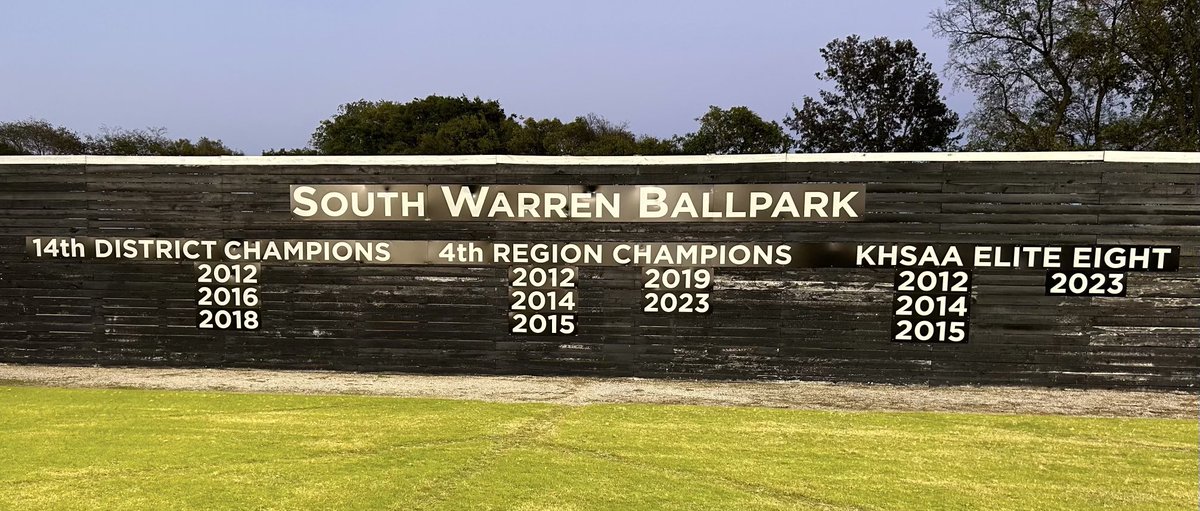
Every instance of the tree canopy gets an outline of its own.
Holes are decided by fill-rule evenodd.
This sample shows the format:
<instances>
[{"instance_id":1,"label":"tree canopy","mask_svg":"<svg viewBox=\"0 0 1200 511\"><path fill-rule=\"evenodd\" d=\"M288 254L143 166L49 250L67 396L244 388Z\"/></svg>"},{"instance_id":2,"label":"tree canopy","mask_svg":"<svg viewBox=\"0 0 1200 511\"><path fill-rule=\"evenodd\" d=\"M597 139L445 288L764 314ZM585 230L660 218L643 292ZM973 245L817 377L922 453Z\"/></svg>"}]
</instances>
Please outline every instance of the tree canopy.
<instances>
[{"instance_id":1,"label":"tree canopy","mask_svg":"<svg viewBox=\"0 0 1200 511\"><path fill-rule=\"evenodd\" d=\"M948 40L950 48L949 70L977 96L976 108L965 120L970 130L969 149L1008 150L1115 149L1200 150L1200 20L1200 0L948 0L946 7L932 14L934 32Z\"/></svg>"},{"instance_id":2,"label":"tree canopy","mask_svg":"<svg viewBox=\"0 0 1200 511\"><path fill-rule=\"evenodd\" d=\"M940 95L941 83L923 54L908 40L891 41L881 37L865 40L853 35L829 43L819 51L826 63L826 69L816 74L818 79L832 82L834 90L820 90L820 100L805 96L800 107L794 107L784 123L798 135L796 148L802 152L892 152L948 150L955 147L958 116L948 108Z\"/></svg>"},{"instance_id":3,"label":"tree canopy","mask_svg":"<svg viewBox=\"0 0 1200 511\"><path fill-rule=\"evenodd\" d=\"M82 137L67 128L56 126L44 120L31 120L0 123L0 155L70 155L74 154L148 156L191 156L236 155L243 154L227 147L220 140L201 137L194 142L186 138L174 139L168 138L164 128L135 129L131 130L102 128L101 134Z\"/></svg>"},{"instance_id":4,"label":"tree canopy","mask_svg":"<svg viewBox=\"0 0 1200 511\"><path fill-rule=\"evenodd\" d=\"M726 110L710 105L708 112L696 119L701 124L697 131L680 137L681 152L688 154L759 154L788 152L794 142L785 134L783 129L777 122L765 120L745 106L736 106Z\"/></svg>"},{"instance_id":5,"label":"tree canopy","mask_svg":"<svg viewBox=\"0 0 1200 511\"><path fill-rule=\"evenodd\" d=\"M78 134L66 128L54 125L44 120L29 119L29 120L0 123L0 155L55 155L84 154L86 147L85 143Z\"/></svg>"},{"instance_id":6,"label":"tree canopy","mask_svg":"<svg viewBox=\"0 0 1200 511\"><path fill-rule=\"evenodd\" d=\"M507 144L517 123L505 114L498 101L432 95L422 99L415 99L407 103L362 100L341 105L336 115L321 122L312 136L311 146L322 154L333 155L356 155L471 154L500 154L506 152Z\"/></svg>"},{"instance_id":7,"label":"tree canopy","mask_svg":"<svg viewBox=\"0 0 1200 511\"><path fill-rule=\"evenodd\" d=\"M167 137L165 128L134 129L130 130L118 128L112 129L104 128L99 135L88 136L86 142L87 154L104 155L148 156L202 156L241 155L242 153L228 148L219 140L201 137L194 142L186 138L174 139Z\"/></svg>"},{"instance_id":8,"label":"tree canopy","mask_svg":"<svg viewBox=\"0 0 1200 511\"><path fill-rule=\"evenodd\" d=\"M405 103L362 100L340 106L336 115L321 122L312 136L311 149L274 149L268 154L350 154L369 155L392 154L514 154L537 155L621 155L678 153L678 146L672 141L634 134L626 125L615 123L595 114L577 117L568 123L557 119L520 118L507 114L497 100L432 95Z\"/></svg>"},{"instance_id":9,"label":"tree canopy","mask_svg":"<svg viewBox=\"0 0 1200 511\"><path fill-rule=\"evenodd\" d=\"M547 119L536 121L527 120L522 126L522 130L532 133L532 137L540 141L533 151L512 151L521 154L572 155L580 156L623 155L655 155L676 154L680 151L674 141L648 136L635 135L625 124L617 124L595 114L583 116L577 117L569 123L564 123L557 119ZM518 145L512 149L522 149Z\"/></svg>"}]
</instances>

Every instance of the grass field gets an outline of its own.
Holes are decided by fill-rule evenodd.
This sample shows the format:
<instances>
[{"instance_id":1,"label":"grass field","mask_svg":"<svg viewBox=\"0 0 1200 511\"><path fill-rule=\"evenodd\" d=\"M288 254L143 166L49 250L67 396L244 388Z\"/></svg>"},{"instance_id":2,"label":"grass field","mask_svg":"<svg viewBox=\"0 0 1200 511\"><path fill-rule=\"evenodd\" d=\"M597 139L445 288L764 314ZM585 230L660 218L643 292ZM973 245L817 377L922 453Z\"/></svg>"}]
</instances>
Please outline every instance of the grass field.
<instances>
[{"instance_id":1,"label":"grass field","mask_svg":"<svg viewBox=\"0 0 1200 511\"><path fill-rule=\"evenodd\" d=\"M828 412L656 405L571 406L365 397L62 389L0 386L0 509L31 509L704 509L1197 509L1198 429L1196 420L1117 419L927 413Z\"/></svg>"}]
</instances>

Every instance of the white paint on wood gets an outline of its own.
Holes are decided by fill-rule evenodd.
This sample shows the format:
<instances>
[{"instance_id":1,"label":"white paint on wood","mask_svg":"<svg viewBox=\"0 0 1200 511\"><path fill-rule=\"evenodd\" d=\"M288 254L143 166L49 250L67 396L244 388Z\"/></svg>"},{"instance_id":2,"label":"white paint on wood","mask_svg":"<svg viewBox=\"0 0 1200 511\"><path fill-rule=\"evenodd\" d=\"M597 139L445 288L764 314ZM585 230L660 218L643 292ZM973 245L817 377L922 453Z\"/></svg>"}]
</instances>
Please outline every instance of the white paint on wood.
<instances>
[{"instance_id":1,"label":"white paint on wood","mask_svg":"<svg viewBox=\"0 0 1200 511\"><path fill-rule=\"evenodd\" d=\"M7 165L77 165L85 163L85 156L79 155L47 155L43 156L0 156L0 164Z\"/></svg>"},{"instance_id":2,"label":"white paint on wood","mask_svg":"<svg viewBox=\"0 0 1200 511\"><path fill-rule=\"evenodd\" d=\"M581 165L688 165L711 164L801 163L900 162L1128 162L1151 163L1200 163L1200 152L1061 151L1055 152L983 152L873 153L778 154L736 155L622 156L542 156L484 155L350 156L80 156L0 156L0 165L64 165L68 164L111 165L230 166L264 166L275 165L298 166L332 165L411 166L447 165L495 165L499 164L572 166Z\"/></svg>"},{"instance_id":3,"label":"white paint on wood","mask_svg":"<svg viewBox=\"0 0 1200 511\"><path fill-rule=\"evenodd\" d=\"M770 163L785 163L791 155L783 154L759 154L757 155L689 155L667 156L517 156L503 155L497 156L497 162L501 164L545 165L658 165L721 164Z\"/></svg>"},{"instance_id":4,"label":"white paint on wood","mask_svg":"<svg viewBox=\"0 0 1200 511\"><path fill-rule=\"evenodd\" d=\"M1103 151L1061 151L1059 152L962 152L922 153L839 153L817 154L788 154L786 161L791 162L937 162L1003 162L1026 161L1035 162L1058 161L1103 161Z\"/></svg>"},{"instance_id":5,"label":"white paint on wood","mask_svg":"<svg viewBox=\"0 0 1200 511\"><path fill-rule=\"evenodd\" d=\"M1124 151L1105 151L1105 162L1155 163L1200 163L1200 152L1146 152Z\"/></svg>"}]
</instances>

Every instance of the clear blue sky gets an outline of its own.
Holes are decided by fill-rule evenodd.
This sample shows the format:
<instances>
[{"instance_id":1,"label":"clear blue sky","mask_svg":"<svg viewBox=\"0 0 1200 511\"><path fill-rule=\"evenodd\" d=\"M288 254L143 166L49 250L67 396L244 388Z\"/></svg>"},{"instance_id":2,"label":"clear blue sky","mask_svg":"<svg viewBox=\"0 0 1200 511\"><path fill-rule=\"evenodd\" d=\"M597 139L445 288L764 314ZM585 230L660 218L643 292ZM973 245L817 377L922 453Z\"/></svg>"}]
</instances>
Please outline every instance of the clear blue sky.
<instances>
[{"instance_id":1,"label":"clear blue sky","mask_svg":"<svg viewBox=\"0 0 1200 511\"><path fill-rule=\"evenodd\" d=\"M304 146L317 122L331 116L340 104L362 98L406 100L431 94L476 96L500 100L507 112L528 116L569 118L591 112L626 123L636 132L664 136L692 131L708 105L747 105L767 119L781 120L804 95L814 95L822 84L812 75L823 67L817 50L831 39L854 33L913 39L941 74L947 45L928 31L928 12L944 4L943 0L745 1L514 1L510 2L404 1L102 1L8 0L0 14L0 48L6 49L0 80L0 121L38 117L89 134L103 126L131 128L162 126L176 137L214 136L251 155L268 148ZM951 107L965 115L973 99L943 79Z\"/></svg>"}]
</instances>

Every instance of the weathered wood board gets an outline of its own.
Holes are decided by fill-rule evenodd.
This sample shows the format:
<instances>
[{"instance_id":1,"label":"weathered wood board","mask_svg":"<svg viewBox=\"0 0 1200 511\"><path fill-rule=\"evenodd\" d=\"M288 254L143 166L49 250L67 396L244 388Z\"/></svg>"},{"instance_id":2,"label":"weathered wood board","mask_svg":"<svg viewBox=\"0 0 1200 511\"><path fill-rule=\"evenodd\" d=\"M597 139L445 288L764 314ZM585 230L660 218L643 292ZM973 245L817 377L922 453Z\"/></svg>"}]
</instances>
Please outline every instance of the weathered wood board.
<instances>
[{"instance_id":1,"label":"weathered wood board","mask_svg":"<svg viewBox=\"0 0 1200 511\"><path fill-rule=\"evenodd\" d=\"M0 159L0 362L23 363L301 368L371 371L779 379L948 384L1024 384L1060 386L1194 388L1200 379L1200 163L1149 163L1098 161L870 161L677 164L509 164L299 164L151 162L60 163ZM197 328L197 283L194 262L34 258L26 251L29 237L627 242L1147 245L1179 247L1178 271L1127 273L1125 297L1046 296L1044 269L974 269L970 295L969 343L904 343L891 341L895 270L883 268L715 268L710 312L703 314L646 314L639 267L580 266L577 303L578 329L571 335L522 335L509 333L509 276L500 266L261 263L261 325L252 331ZM864 221L848 223L664 222L316 222L299 220L292 214L288 187L299 184L613 185L827 183L866 185Z\"/></svg>"}]
</instances>

